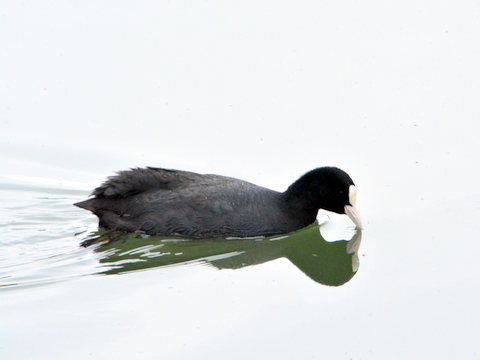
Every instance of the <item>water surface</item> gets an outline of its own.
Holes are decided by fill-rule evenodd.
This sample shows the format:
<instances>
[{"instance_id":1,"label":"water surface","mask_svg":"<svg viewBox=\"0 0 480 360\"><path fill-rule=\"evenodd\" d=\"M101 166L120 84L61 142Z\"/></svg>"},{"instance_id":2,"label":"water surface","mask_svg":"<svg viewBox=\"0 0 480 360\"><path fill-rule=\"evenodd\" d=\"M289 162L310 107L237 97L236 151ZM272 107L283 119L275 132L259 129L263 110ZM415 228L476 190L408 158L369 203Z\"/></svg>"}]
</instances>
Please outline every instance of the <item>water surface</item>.
<instances>
[{"instance_id":1,"label":"water surface","mask_svg":"<svg viewBox=\"0 0 480 360\"><path fill-rule=\"evenodd\" d=\"M0 359L279 359L480 359L480 261L480 193L479 186L480 81L479 10L476 2L348 2L111 2L58 2L25 0L2 2L0 142ZM351 175L358 189L358 203L364 226L360 239L339 216L286 237L197 243L163 238L126 237L98 235L95 216L73 206L115 171L137 166L153 166L232 176L282 192L303 173L320 166L338 166ZM86 247L80 245L97 237L99 241Z\"/></svg>"}]
</instances>

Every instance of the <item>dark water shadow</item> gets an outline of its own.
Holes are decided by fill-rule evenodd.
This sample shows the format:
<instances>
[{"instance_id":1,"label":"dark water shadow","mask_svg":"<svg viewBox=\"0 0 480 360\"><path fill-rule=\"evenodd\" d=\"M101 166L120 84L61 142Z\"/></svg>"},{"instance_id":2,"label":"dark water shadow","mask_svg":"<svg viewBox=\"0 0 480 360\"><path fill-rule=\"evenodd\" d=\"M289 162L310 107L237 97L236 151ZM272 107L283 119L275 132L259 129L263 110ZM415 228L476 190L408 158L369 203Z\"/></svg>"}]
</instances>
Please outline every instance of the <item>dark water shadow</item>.
<instances>
[{"instance_id":1,"label":"dark water shadow","mask_svg":"<svg viewBox=\"0 0 480 360\"><path fill-rule=\"evenodd\" d=\"M354 276L358 269L358 250L361 239L361 230L357 230L350 240L327 241L322 237L318 223L314 224L288 235L254 239L186 240L136 234L127 234L112 232L99 233L83 242L83 246L97 245L95 252L100 253L100 264L107 268L102 274L117 274L157 267L202 262L220 269L236 269L260 264L280 258L286 258L311 279L318 283L331 286L339 286L345 284Z\"/></svg>"}]
</instances>

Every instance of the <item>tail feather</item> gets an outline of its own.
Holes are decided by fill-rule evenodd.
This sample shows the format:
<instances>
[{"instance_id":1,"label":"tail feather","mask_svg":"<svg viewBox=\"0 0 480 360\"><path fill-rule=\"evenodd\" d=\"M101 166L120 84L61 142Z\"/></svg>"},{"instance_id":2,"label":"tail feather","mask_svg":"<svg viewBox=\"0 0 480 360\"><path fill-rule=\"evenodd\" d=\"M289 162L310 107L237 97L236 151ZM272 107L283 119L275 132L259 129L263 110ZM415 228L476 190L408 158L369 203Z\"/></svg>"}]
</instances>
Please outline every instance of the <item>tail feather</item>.
<instances>
[{"instance_id":1,"label":"tail feather","mask_svg":"<svg viewBox=\"0 0 480 360\"><path fill-rule=\"evenodd\" d=\"M87 200L75 203L73 205L83 209L88 210L93 212L94 211L93 200L95 199L89 199Z\"/></svg>"}]
</instances>

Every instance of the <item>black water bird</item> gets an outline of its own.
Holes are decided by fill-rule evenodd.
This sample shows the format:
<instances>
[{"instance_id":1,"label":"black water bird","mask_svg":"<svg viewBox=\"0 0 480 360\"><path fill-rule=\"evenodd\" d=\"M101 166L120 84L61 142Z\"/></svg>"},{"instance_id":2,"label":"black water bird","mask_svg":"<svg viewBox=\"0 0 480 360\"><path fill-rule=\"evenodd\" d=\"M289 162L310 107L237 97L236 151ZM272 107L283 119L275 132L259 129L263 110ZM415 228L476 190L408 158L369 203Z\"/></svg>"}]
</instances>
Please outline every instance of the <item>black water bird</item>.
<instances>
[{"instance_id":1,"label":"black water bird","mask_svg":"<svg viewBox=\"0 0 480 360\"><path fill-rule=\"evenodd\" d=\"M334 167L324 167L315 169L302 176L282 193L262 187L234 178L209 174L205 175L184 171L147 167L121 171L110 177L100 186L92 192L93 198L74 204L79 207L93 212L99 219L99 227L111 230L145 233L150 235L171 236L194 239L267 236L292 232L315 222L319 208L342 214L347 214L357 227L361 228L361 222L356 205L356 187L349 175L344 171Z\"/></svg>"}]
</instances>

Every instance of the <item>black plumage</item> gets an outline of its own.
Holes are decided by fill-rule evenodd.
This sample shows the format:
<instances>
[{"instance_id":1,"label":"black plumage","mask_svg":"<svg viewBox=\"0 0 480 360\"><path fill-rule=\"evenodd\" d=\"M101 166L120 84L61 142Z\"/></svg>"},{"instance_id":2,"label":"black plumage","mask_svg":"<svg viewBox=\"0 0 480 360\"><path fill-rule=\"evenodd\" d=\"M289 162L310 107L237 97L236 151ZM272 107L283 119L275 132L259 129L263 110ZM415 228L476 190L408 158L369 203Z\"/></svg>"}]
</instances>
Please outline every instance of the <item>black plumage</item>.
<instances>
[{"instance_id":1,"label":"black plumage","mask_svg":"<svg viewBox=\"0 0 480 360\"><path fill-rule=\"evenodd\" d=\"M223 237L241 237L266 236L291 232L304 227L314 222L319 208L345 214L345 206L352 206L349 196L353 181L344 171L333 167L318 168L305 174L282 193L258 186L248 182L229 177L214 175L205 175L184 171L148 167L121 171L116 175L111 177L92 192L93 198L75 204L76 206L92 211L99 219L99 226L103 228L128 232L140 232L153 235L174 236L195 239Z\"/></svg>"}]
</instances>

